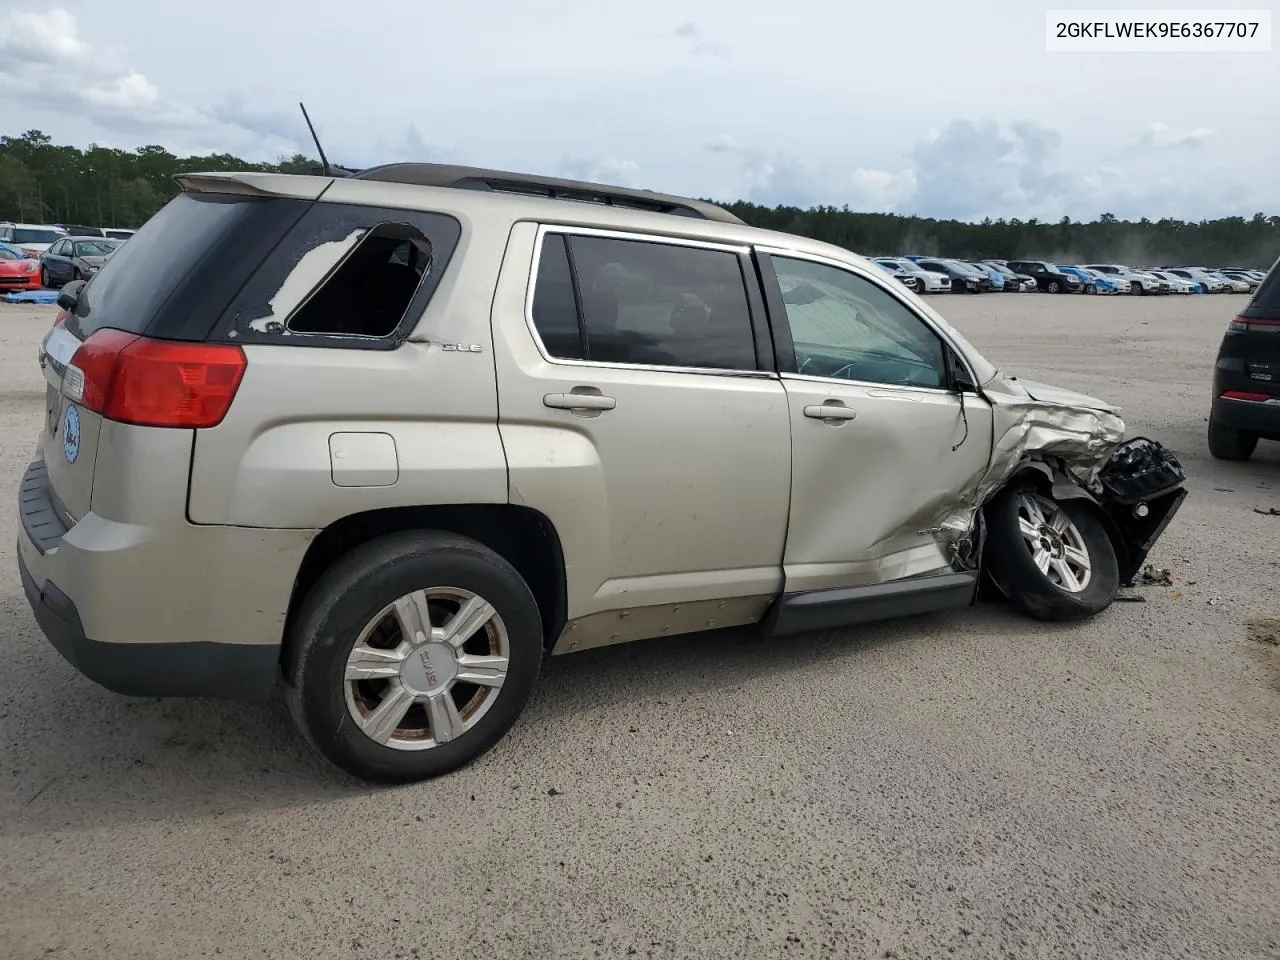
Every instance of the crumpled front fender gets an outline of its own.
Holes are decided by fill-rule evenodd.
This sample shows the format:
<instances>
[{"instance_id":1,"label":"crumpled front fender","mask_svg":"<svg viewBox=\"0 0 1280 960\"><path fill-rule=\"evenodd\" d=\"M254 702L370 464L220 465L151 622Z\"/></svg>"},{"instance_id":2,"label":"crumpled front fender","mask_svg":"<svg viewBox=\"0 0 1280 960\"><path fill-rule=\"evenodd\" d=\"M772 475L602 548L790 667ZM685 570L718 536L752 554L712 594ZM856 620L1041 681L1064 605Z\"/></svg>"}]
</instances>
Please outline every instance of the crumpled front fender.
<instances>
[{"instance_id":1,"label":"crumpled front fender","mask_svg":"<svg viewBox=\"0 0 1280 960\"><path fill-rule=\"evenodd\" d=\"M1175 456L1158 442L1142 436L1125 441L1125 426L1117 408L1100 400L1062 388L998 376L983 386L984 397L992 405L993 445L988 468L941 526L953 543L953 564L970 570L982 562L981 512L987 503L1015 477L1029 471L1042 478L1049 494L1058 499L1086 499L1098 506L1116 550L1122 583L1131 584L1152 548L1186 498L1185 472Z\"/></svg>"}]
</instances>

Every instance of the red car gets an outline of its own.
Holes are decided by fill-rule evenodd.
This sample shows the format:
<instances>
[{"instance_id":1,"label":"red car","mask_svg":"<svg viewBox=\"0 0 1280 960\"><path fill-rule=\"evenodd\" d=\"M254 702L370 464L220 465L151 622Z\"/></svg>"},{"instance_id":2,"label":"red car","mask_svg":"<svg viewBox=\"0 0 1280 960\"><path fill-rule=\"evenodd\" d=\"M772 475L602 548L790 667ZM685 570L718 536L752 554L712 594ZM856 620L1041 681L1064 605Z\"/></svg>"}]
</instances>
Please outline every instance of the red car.
<instances>
[{"instance_id":1,"label":"red car","mask_svg":"<svg viewBox=\"0 0 1280 960\"><path fill-rule=\"evenodd\" d=\"M41 288L38 259L24 257L21 252L10 246L0 243L0 292L12 290L35 290Z\"/></svg>"}]
</instances>

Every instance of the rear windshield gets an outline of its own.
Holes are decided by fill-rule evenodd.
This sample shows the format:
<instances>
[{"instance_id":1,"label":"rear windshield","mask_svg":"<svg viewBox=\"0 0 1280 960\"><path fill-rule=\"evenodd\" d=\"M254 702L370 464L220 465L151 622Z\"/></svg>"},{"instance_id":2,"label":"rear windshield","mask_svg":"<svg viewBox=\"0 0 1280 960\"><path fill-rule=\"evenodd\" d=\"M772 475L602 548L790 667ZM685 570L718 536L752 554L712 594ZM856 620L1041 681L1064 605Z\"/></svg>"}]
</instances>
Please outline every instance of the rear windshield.
<instances>
[{"instance_id":1,"label":"rear windshield","mask_svg":"<svg viewBox=\"0 0 1280 960\"><path fill-rule=\"evenodd\" d=\"M1255 292L1248 305L1242 312L1247 317L1257 317L1280 318L1280 258L1273 265L1268 273Z\"/></svg>"},{"instance_id":2,"label":"rear windshield","mask_svg":"<svg viewBox=\"0 0 1280 960\"><path fill-rule=\"evenodd\" d=\"M262 260L306 210L309 202L291 199L184 193L173 199L116 250L99 273L82 289L74 316L67 319L68 328L82 339L103 326L163 338L186 340L204 340L226 306Z\"/></svg>"},{"instance_id":3,"label":"rear windshield","mask_svg":"<svg viewBox=\"0 0 1280 960\"><path fill-rule=\"evenodd\" d=\"M51 244L68 234L51 229L21 228L14 228L12 242L19 243L46 243Z\"/></svg>"}]
</instances>

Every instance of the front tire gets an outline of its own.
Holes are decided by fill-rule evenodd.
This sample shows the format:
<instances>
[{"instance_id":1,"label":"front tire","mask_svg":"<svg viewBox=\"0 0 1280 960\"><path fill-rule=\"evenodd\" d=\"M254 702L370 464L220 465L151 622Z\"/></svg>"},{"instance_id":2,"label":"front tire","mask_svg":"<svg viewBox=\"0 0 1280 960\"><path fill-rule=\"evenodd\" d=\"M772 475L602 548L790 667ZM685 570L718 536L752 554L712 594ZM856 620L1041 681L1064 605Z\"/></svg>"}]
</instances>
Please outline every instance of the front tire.
<instances>
[{"instance_id":1,"label":"front tire","mask_svg":"<svg viewBox=\"0 0 1280 960\"><path fill-rule=\"evenodd\" d=\"M988 540L985 552L987 573L1007 598L1026 615L1041 621L1073 621L1093 617L1111 605L1120 587L1119 565L1113 545L1094 504L1084 499L1053 500L1030 483L1014 483L997 495L987 508Z\"/></svg>"},{"instance_id":2,"label":"front tire","mask_svg":"<svg viewBox=\"0 0 1280 960\"><path fill-rule=\"evenodd\" d=\"M1058 281L1050 281L1047 286L1047 290L1049 293L1056 294L1062 290Z\"/></svg>"},{"instance_id":3,"label":"front tire","mask_svg":"<svg viewBox=\"0 0 1280 960\"><path fill-rule=\"evenodd\" d=\"M1255 451L1258 441L1257 435L1226 427L1211 416L1207 433L1207 440L1210 453L1216 459L1231 461L1242 461L1250 459Z\"/></svg>"},{"instance_id":4,"label":"front tire","mask_svg":"<svg viewBox=\"0 0 1280 960\"><path fill-rule=\"evenodd\" d=\"M494 746L513 726L531 696L544 657L541 617L532 593L515 568L497 553L466 537L434 531L416 531L379 538L354 549L324 573L306 595L294 619L284 679L285 700L299 728L316 751L343 771L371 782L402 783L437 777L467 765Z\"/></svg>"}]
</instances>

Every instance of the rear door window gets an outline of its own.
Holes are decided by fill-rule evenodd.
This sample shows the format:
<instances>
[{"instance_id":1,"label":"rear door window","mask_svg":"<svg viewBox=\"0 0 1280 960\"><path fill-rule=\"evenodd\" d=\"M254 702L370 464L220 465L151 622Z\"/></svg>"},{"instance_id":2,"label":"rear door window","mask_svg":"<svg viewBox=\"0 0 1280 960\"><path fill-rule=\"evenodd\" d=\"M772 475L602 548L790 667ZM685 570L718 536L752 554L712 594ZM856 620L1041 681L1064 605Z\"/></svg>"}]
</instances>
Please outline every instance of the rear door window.
<instances>
[{"instance_id":1,"label":"rear door window","mask_svg":"<svg viewBox=\"0 0 1280 960\"><path fill-rule=\"evenodd\" d=\"M665 242L570 234L562 239L550 232L545 238L533 304L533 320L544 349L551 357L604 363L703 369L754 370L758 367L750 306L740 256L732 251Z\"/></svg>"}]
</instances>

